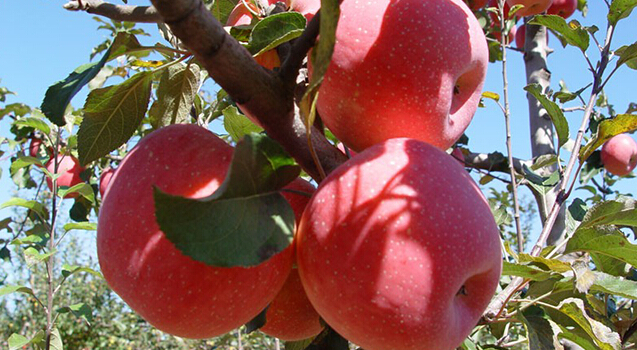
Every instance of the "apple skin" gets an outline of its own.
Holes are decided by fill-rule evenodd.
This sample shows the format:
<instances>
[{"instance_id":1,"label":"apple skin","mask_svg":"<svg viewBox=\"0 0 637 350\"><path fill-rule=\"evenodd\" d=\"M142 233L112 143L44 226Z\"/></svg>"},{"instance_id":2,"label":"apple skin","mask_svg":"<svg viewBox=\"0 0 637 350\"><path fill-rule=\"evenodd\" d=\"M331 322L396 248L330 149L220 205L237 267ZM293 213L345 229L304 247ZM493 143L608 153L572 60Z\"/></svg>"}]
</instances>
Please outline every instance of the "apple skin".
<instances>
[{"instance_id":1,"label":"apple skin","mask_svg":"<svg viewBox=\"0 0 637 350\"><path fill-rule=\"evenodd\" d=\"M309 301L301 283L297 268L293 268L285 283L277 295L270 304L266 313L266 324L259 330L266 334L287 341L303 340L319 334L323 328L320 322L320 317ZM301 217L310 197L283 191L282 193L294 210L296 222L300 222ZM315 187L305 180L298 179L289 184L286 188L309 193L315 193Z\"/></svg>"},{"instance_id":2,"label":"apple skin","mask_svg":"<svg viewBox=\"0 0 637 350\"><path fill-rule=\"evenodd\" d=\"M558 15L566 19L573 15L573 14L577 8L578 2L577 0L553 0L552 4L547 10L547 14Z\"/></svg>"},{"instance_id":3,"label":"apple skin","mask_svg":"<svg viewBox=\"0 0 637 350\"><path fill-rule=\"evenodd\" d=\"M601 160L606 170L612 174L619 176L624 176L630 173L637 165L637 144L633 138L626 134L622 134L614 136L610 139L602 146L601 153Z\"/></svg>"},{"instance_id":4,"label":"apple skin","mask_svg":"<svg viewBox=\"0 0 637 350\"><path fill-rule=\"evenodd\" d=\"M155 221L154 212L153 185L170 194L199 199L212 194L224 180L233 152L233 148L207 130L195 125L172 125L160 129L143 138L121 163L104 198L99 215L97 234L97 248L99 261L104 277L113 290L136 312L159 330L185 338L207 338L223 334L249 321L266 307L283 285L291 269L294 251L292 245L263 263L253 267L238 267L226 268L209 266L182 254L164 235Z\"/></svg>"},{"instance_id":5,"label":"apple skin","mask_svg":"<svg viewBox=\"0 0 637 350\"><path fill-rule=\"evenodd\" d=\"M451 154L451 156L455 159L464 167L465 163L465 157L461 149L462 148L457 147L455 148L454 148Z\"/></svg>"},{"instance_id":6,"label":"apple skin","mask_svg":"<svg viewBox=\"0 0 637 350\"><path fill-rule=\"evenodd\" d=\"M29 149L29 156L34 157L38 157L39 155L39 150L42 144L42 139L36 137L32 137L30 140Z\"/></svg>"},{"instance_id":7,"label":"apple skin","mask_svg":"<svg viewBox=\"0 0 637 350\"><path fill-rule=\"evenodd\" d=\"M502 259L499 232L486 200L475 183L458 162L444 152L426 143L411 139L392 139L371 147L345 163L330 174L320 185L303 214L297 240L297 261L302 282L310 300L321 317L342 336L365 349L384 350L450 350L455 349L472 330L495 292L500 276Z\"/></svg>"},{"instance_id":8,"label":"apple skin","mask_svg":"<svg viewBox=\"0 0 637 350\"><path fill-rule=\"evenodd\" d=\"M101 198L105 198L104 197L109 186L112 178L114 176L115 170L114 168L109 167L104 170L100 176L99 185L99 190Z\"/></svg>"},{"instance_id":9,"label":"apple skin","mask_svg":"<svg viewBox=\"0 0 637 350\"><path fill-rule=\"evenodd\" d=\"M511 7L519 4L525 6L516 12L516 16L526 17L534 15L539 14L546 11L551 5L554 0L506 0L507 4Z\"/></svg>"},{"instance_id":10,"label":"apple skin","mask_svg":"<svg viewBox=\"0 0 637 350\"><path fill-rule=\"evenodd\" d=\"M71 187L84 181L80 178L80 174L85 170L80 164L79 160L75 157L71 155L58 155L58 169L57 174L61 174L57 179L57 187L62 186ZM55 173L54 169L55 165L52 157L45 165L46 169L53 174ZM46 180L48 187L52 192L53 189L53 183L51 178L47 177ZM63 197L66 198L76 198L79 193L69 193Z\"/></svg>"},{"instance_id":11,"label":"apple skin","mask_svg":"<svg viewBox=\"0 0 637 350\"><path fill-rule=\"evenodd\" d=\"M507 41L503 44L507 45L514 41L514 38L516 38L518 29L516 25L512 26L507 36ZM502 37L501 33L499 29L495 30L490 34L499 42L502 42L501 37Z\"/></svg>"},{"instance_id":12,"label":"apple skin","mask_svg":"<svg viewBox=\"0 0 637 350\"><path fill-rule=\"evenodd\" d=\"M320 90L317 105L318 112L325 125L347 146L357 152L382 141L397 137L410 137L428 142L442 149L447 149L459 138L472 119L480 99L488 62L487 44L482 30L472 11L460 0L406 0L397 2L388 0L375 0L368 2L346 0L342 2L333 56Z\"/></svg>"}]
</instances>

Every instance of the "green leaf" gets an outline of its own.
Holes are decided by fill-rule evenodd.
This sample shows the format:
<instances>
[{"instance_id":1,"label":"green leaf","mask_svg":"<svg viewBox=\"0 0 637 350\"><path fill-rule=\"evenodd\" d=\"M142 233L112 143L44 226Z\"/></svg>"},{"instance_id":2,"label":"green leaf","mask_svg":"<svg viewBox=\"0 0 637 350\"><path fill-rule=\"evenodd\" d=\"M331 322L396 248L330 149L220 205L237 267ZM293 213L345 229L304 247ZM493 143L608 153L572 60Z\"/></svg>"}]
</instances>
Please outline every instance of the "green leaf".
<instances>
[{"instance_id":1,"label":"green leaf","mask_svg":"<svg viewBox=\"0 0 637 350\"><path fill-rule=\"evenodd\" d=\"M42 164L40 160L34 157L27 156L23 156L18 158L11 163L10 169L10 173L15 175L17 171L22 168L32 165L42 166Z\"/></svg>"},{"instance_id":2,"label":"green leaf","mask_svg":"<svg viewBox=\"0 0 637 350\"><path fill-rule=\"evenodd\" d=\"M519 316L523 323L527 332L527 339L529 346L529 350L548 350L563 349L558 340L553 327L541 308L535 306L531 306L522 312Z\"/></svg>"},{"instance_id":3,"label":"green leaf","mask_svg":"<svg viewBox=\"0 0 637 350\"><path fill-rule=\"evenodd\" d=\"M307 346L306 350L323 350L327 349L332 350L349 350L349 342L345 339L330 327L326 326L322 332L318 335L317 335L309 346Z\"/></svg>"},{"instance_id":4,"label":"green leaf","mask_svg":"<svg viewBox=\"0 0 637 350\"><path fill-rule=\"evenodd\" d=\"M608 15L608 20L610 25L616 25L619 20L626 18L630 15L632 11L637 5L637 0L612 0Z\"/></svg>"},{"instance_id":5,"label":"green leaf","mask_svg":"<svg viewBox=\"0 0 637 350\"><path fill-rule=\"evenodd\" d=\"M139 73L118 85L93 90L88 96L84 108L84 117L78 132L78 150L80 163L84 165L106 155L128 141L143 119L149 103L153 73L148 71Z\"/></svg>"},{"instance_id":6,"label":"green leaf","mask_svg":"<svg viewBox=\"0 0 637 350\"><path fill-rule=\"evenodd\" d=\"M578 21L573 20L567 23L565 19L557 15L536 15L529 23L531 24L542 25L554 31L555 35L562 41L579 48L584 52L588 49L590 37L587 31L580 25Z\"/></svg>"},{"instance_id":7,"label":"green leaf","mask_svg":"<svg viewBox=\"0 0 637 350\"><path fill-rule=\"evenodd\" d=\"M233 106L229 106L223 110L224 120L224 127L225 129L235 142L239 142L246 134L254 133L258 133L264 130L261 127L255 124L248 118L245 115L241 114L237 108Z\"/></svg>"},{"instance_id":8,"label":"green leaf","mask_svg":"<svg viewBox=\"0 0 637 350\"><path fill-rule=\"evenodd\" d=\"M28 118L23 118L19 119L14 122L14 125L19 126L31 127L42 132L43 133L47 135L51 133L50 128L48 124L43 120L39 118L31 117L26 117Z\"/></svg>"},{"instance_id":9,"label":"green leaf","mask_svg":"<svg viewBox=\"0 0 637 350\"><path fill-rule=\"evenodd\" d=\"M124 32L118 32L110 48L110 53L108 56L107 60L110 61L120 56L125 55L129 55L137 57L141 57L146 56L150 53L150 50L142 50L142 46L134 35L130 33Z\"/></svg>"},{"instance_id":10,"label":"green leaf","mask_svg":"<svg viewBox=\"0 0 637 350\"><path fill-rule=\"evenodd\" d=\"M29 247L24 250L24 255L28 266L31 267L39 263L47 261L51 256L57 253L56 249L47 253L40 253L35 247Z\"/></svg>"},{"instance_id":11,"label":"green leaf","mask_svg":"<svg viewBox=\"0 0 637 350\"><path fill-rule=\"evenodd\" d=\"M620 277L614 276L600 272L592 272L595 276L595 281L591 288L592 291L605 293L620 296L628 299L637 300L637 282Z\"/></svg>"},{"instance_id":12,"label":"green leaf","mask_svg":"<svg viewBox=\"0 0 637 350\"><path fill-rule=\"evenodd\" d=\"M53 328L51 332L50 349L51 350L63 350L63 343L62 338L58 329L59 328Z\"/></svg>"},{"instance_id":13,"label":"green leaf","mask_svg":"<svg viewBox=\"0 0 637 350\"><path fill-rule=\"evenodd\" d=\"M36 201L32 200L28 200L21 198L12 198L4 202L1 206L0 204L0 209L2 209L13 206L18 206L30 209L34 211L43 221L48 221L48 212L46 207L42 204Z\"/></svg>"},{"instance_id":14,"label":"green leaf","mask_svg":"<svg viewBox=\"0 0 637 350\"><path fill-rule=\"evenodd\" d=\"M72 193L76 193L80 194L84 198L85 198L92 203L95 203L95 200L93 188L88 184L83 182L70 187L60 186L58 193L58 197L64 198L68 194Z\"/></svg>"},{"instance_id":15,"label":"green leaf","mask_svg":"<svg viewBox=\"0 0 637 350\"><path fill-rule=\"evenodd\" d=\"M571 265L567 263L560 260L554 259L549 259L541 257L536 257L529 254L521 253L518 257L520 263L533 263L536 265L541 265L554 272L560 273L571 272Z\"/></svg>"},{"instance_id":16,"label":"green leaf","mask_svg":"<svg viewBox=\"0 0 637 350\"><path fill-rule=\"evenodd\" d=\"M623 46L615 51L615 54L620 57L616 64L616 68L626 63L628 67L633 69L637 69L637 41L629 46Z\"/></svg>"},{"instance_id":17,"label":"green leaf","mask_svg":"<svg viewBox=\"0 0 637 350\"><path fill-rule=\"evenodd\" d=\"M557 104L546 97L542 92L542 88L539 84L536 83L525 86L524 90L528 92L538 100L546 110L554 124L558 137L558 147L562 147L569 139L569 128L568 123L561 109ZM559 16L554 16L560 18Z\"/></svg>"},{"instance_id":18,"label":"green leaf","mask_svg":"<svg viewBox=\"0 0 637 350\"><path fill-rule=\"evenodd\" d=\"M637 201L631 198L625 197L620 197L619 199L602 202L590 208L584 217L579 228L587 228L602 225L611 225L630 226L637 227Z\"/></svg>"},{"instance_id":19,"label":"green leaf","mask_svg":"<svg viewBox=\"0 0 637 350\"><path fill-rule=\"evenodd\" d=\"M304 16L297 12L286 12L272 15L265 18L257 23L252 30L248 44L249 51L254 55L258 55L274 48L281 44L296 38L302 34L306 26L306 20Z\"/></svg>"},{"instance_id":20,"label":"green leaf","mask_svg":"<svg viewBox=\"0 0 637 350\"><path fill-rule=\"evenodd\" d=\"M11 103L13 104L6 105L5 108L0 108L0 117L2 117L8 114L12 114L17 117L21 117L32 112L32 108L27 105L23 103Z\"/></svg>"},{"instance_id":21,"label":"green leaf","mask_svg":"<svg viewBox=\"0 0 637 350\"><path fill-rule=\"evenodd\" d=\"M580 151L579 157L581 162L585 160L599 147L612 137L620 134L637 130L637 115L627 114L621 114L612 119L603 120L599 125L597 133L589 141Z\"/></svg>"},{"instance_id":22,"label":"green leaf","mask_svg":"<svg viewBox=\"0 0 637 350\"><path fill-rule=\"evenodd\" d=\"M82 222L78 223L68 223L64 225L63 229L67 232L73 230L75 230L96 231L97 227L96 223L85 222Z\"/></svg>"},{"instance_id":23,"label":"green leaf","mask_svg":"<svg viewBox=\"0 0 637 350\"><path fill-rule=\"evenodd\" d=\"M226 178L217 191L207 198L199 199L192 199L169 195L155 188L154 192L157 221L161 229L172 243L185 254L209 265L226 267L235 266L251 266L259 264L287 247L292 239L294 223L294 212L278 190L299 176L300 169L278 144L263 134L246 135L236 146L232 162Z\"/></svg>"},{"instance_id":24,"label":"green leaf","mask_svg":"<svg viewBox=\"0 0 637 350\"><path fill-rule=\"evenodd\" d=\"M319 35L321 39L317 43L312 51L310 59L312 64L313 73L308 87L301 101L301 114L306 120L306 125L311 125L315 122L311 112L314 101L331 60L334 49L336 29L340 13L339 0L321 0L321 9L318 14L320 17L320 30Z\"/></svg>"},{"instance_id":25,"label":"green leaf","mask_svg":"<svg viewBox=\"0 0 637 350\"><path fill-rule=\"evenodd\" d=\"M536 281L543 281L552 277L551 273L540 269L540 268L529 265L524 265L516 263L511 263L504 261L502 269L502 275L518 276Z\"/></svg>"},{"instance_id":26,"label":"green leaf","mask_svg":"<svg viewBox=\"0 0 637 350\"><path fill-rule=\"evenodd\" d=\"M86 272L92 275L101 279L103 277L101 273L97 271L87 267L83 267L72 265L64 264L61 272L64 277L68 277L72 275L73 274L80 272Z\"/></svg>"},{"instance_id":27,"label":"green leaf","mask_svg":"<svg viewBox=\"0 0 637 350\"><path fill-rule=\"evenodd\" d=\"M619 335L610 328L602 323L592 318L586 313L584 304L582 300L574 298L568 298L558 305L559 311L568 317L578 325L595 343L600 350L616 350L621 349L621 341Z\"/></svg>"},{"instance_id":28,"label":"green leaf","mask_svg":"<svg viewBox=\"0 0 637 350\"><path fill-rule=\"evenodd\" d=\"M66 121L64 117L65 112L68 105L74 96L92 79L96 76L107 61L110 54L110 47L99 62L81 65L65 79L54 84L49 87L46 92L45 97L40 108L49 120L58 126L62 126L66 125Z\"/></svg>"},{"instance_id":29,"label":"green leaf","mask_svg":"<svg viewBox=\"0 0 637 350\"><path fill-rule=\"evenodd\" d=\"M620 230L602 227L578 229L567 243L565 253L579 251L583 251L591 253L596 253L614 258L637 267L637 246L630 243Z\"/></svg>"},{"instance_id":30,"label":"green leaf","mask_svg":"<svg viewBox=\"0 0 637 350\"><path fill-rule=\"evenodd\" d=\"M30 288L23 286L6 286L0 288L0 297L16 292L31 295L33 296L34 294L31 288Z\"/></svg>"},{"instance_id":31,"label":"green leaf","mask_svg":"<svg viewBox=\"0 0 637 350\"><path fill-rule=\"evenodd\" d=\"M63 307L56 310L59 313L71 313L76 317L84 319L89 325L92 321L92 309L87 305L83 303L80 303L72 305Z\"/></svg>"},{"instance_id":32,"label":"green leaf","mask_svg":"<svg viewBox=\"0 0 637 350\"><path fill-rule=\"evenodd\" d=\"M9 338L8 340L9 350L15 350L20 349L29 344L30 340L23 336L15 333L13 333Z\"/></svg>"},{"instance_id":33,"label":"green leaf","mask_svg":"<svg viewBox=\"0 0 637 350\"><path fill-rule=\"evenodd\" d=\"M306 339L297 341L286 341L284 345L284 350L304 350L313 342L314 338L310 338Z\"/></svg>"},{"instance_id":34,"label":"green leaf","mask_svg":"<svg viewBox=\"0 0 637 350\"><path fill-rule=\"evenodd\" d=\"M180 63L167 67L162 74L156 93L157 98L151 107L149 113L149 117L152 125L156 129L160 127L173 124L186 123L192 118L190 113L193 106L195 97L198 91L200 83L200 69L198 65Z\"/></svg>"},{"instance_id":35,"label":"green leaf","mask_svg":"<svg viewBox=\"0 0 637 350\"><path fill-rule=\"evenodd\" d=\"M228 19L229 15L235 6L239 2L236 0L217 0L214 1L210 10L213 15L217 18L220 23L226 23Z\"/></svg>"}]
</instances>

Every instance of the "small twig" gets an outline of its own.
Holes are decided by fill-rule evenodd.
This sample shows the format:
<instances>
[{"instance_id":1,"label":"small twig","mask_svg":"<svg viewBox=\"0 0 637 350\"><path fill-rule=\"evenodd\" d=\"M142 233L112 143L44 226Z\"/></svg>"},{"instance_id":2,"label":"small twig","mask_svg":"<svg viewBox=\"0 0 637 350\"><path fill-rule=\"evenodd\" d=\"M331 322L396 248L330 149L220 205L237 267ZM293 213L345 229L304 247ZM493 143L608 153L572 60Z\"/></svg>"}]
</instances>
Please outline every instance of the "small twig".
<instances>
[{"instance_id":1,"label":"small twig","mask_svg":"<svg viewBox=\"0 0 637 350\"><path fill-rule=\"evenodd\" d=\"M88 13L99 15L113 20L120 21L143 23L161 23L163 20L157 11L153 6L116 5L99 0L84 0L80 1L76 0L72 0L62 6L69 11L84 11Z\"/></svg>"},{"instance_id":2,"label":"small twig","mask_svg":"<svg viewBox=\"0 0 637 350\"><path fill-rule=\"evenodd\" d=\"M298 73L308 52L314 45L319 33L320 23L320 9L309 23L307 27L300 37L295 40L291 47L289 54L285 59L280 68L279 75L282 80L288 84L294 84Z\"/></svg>"}]
</instances>

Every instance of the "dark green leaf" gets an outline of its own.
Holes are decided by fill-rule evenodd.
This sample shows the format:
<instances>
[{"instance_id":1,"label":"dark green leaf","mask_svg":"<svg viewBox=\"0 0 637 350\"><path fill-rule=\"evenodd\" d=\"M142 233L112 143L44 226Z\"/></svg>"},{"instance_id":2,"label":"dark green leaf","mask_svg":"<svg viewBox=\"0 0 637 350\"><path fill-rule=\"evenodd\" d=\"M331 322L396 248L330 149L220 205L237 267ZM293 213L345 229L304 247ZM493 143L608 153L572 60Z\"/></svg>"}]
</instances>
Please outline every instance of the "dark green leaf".
<instances>
[{"instance_id":1,"label":"dark green leaf","mask_svg":"<svg viewBox=\"0 0 637 350\"><path fill-rule=\"evenodd\" d=\"M264 310L263 310L256 316L245 325L246 331L246 333L250 333L262 327L266 324L266 316L268 308L267 306Z\"/></svg>"},{"instance_id":2,"label":"dark green leaf","mask_svg":"<svg viewBox=\"0 0 637 350\"><path fill-rule=\"evenodd\" d=\"M92 322L92 309L87 305L83 303L80 303L72 305L63 307L56 310L59 313L71 313L77 317L84 319L88 323Z\"/></svg>"},{"instance_id":3,"label":"dark green leaf","mask_svg":"<svg viewBox=\"0 0 637 350\"><path fill-rule=\"evenodd\" d=\"M64 126L66 123L64 116L67 106L75 95L92 79L96 76L107 61L110 54L110 48L99 62L87 64L80 66L65 79L54 84L48 88L41 106L41 110L51 122L59 126Z\"/></svg>"},{"instance_id":4,"label":"dark green leaf","mask_svg":"<svg viewBox=\"0 0 637 350\"><path fill-rule=\"evenodd\" d=\"M329 326L326 326L324 330L320 334L315 337L313 341L305 350L349 350L349 345L348 341L341 336Z\"/></svg>"},{"instance_id":5,"label":"dark green leaf","mask_svg":"<svg viewBox=\"0 0 637 350\"><path fill-rule=\"evenodd\" d=\"M576 47L580 48L583 52L587 50L590 38L588 33L575 19L567 23L565 19L557 15L536 15L529 23L531 24L542 25L554 31L560 40Z\"/></svg>"},{"instance_id":6,"label":"dark green leaf","mask_svg":"<svg viewBox=\"0 0 637 350\"><path fill-rule=\"evenodd\" d=\"M587 210L587 206L585 202L582 200L576 197L568 208L569 211L574 219L581 222L586 214Z\"/></svg>"},{"instance_id":7,"label":"dark green leaf","mask_svg":"<svg viewBox=\"0 0 637 350\"><path fill-rule=\"evenodd\" d=\"M272 49L281 44L296 38L300 36L306 27L306 19L302 14L295 12L288 12L284 13L280 13L269 16L258 22L254 27L251 33L248 45L249 50L253 55L257 55Z\"/></svg>"},{"instance_id":8,"label":"dark green leaf","mask_svg":"<svg viewBox=\"0 0 637 350\"><path fill-rule=\"evenodd\" d=\"M542 88L539 84L535 83L526 86L524 89L536 98L546 110L554 124L558 137L558 147L562 147L569 139L569 130L568 123L561 109L557 104L546 97L542 92ZM560 18L559 16L554 16Z\"/></svg>"},{"instance_id":9,"label":"dark green leaf","mask_svg":"<svg viewBox=\"0 0 637 350\"><path fill-rule=\"evenodd\" d=\"M72 275L73 274L80 272L86 272L94 276L99 278L103 278L103 277L100 272L99 272L87 267L83 267L72 265L64 264L61 272L64 277L68 277Z\"/></svg>"},{"instance_id":10,"label":"dark green leaf","mask_svg":"<svg viewBox=\"0 0 637 350\"><path fill-rule=\"evenodd\" d=\"M624 46L616 50L614 53L620 57L616 63L616 67L618 67L625 63L629 67L633 69L637 69L637 42L628 46Z\"/></svg>"},{"instance_id":11,"label":"dark green leaf","mask_svg":"<svg viewBox=\"0 0 637 350\"><path fill-rule=\"evenodd\" d=\"M153 72L140 72L119 85L93 90L88 96L84 108L84 117L78 132L78 149L80 162L84 165L103 156L116 149L129 140L143 119L149 102Z\"/></svg>"},{"instance_id":12,"label":"dark green leaf","mask_svg":"<svg viewBox=\"0 0 637 350\"><path fill-rule=\"evenodd\" d=\"M154 128L157 128L168 125L181 123L185 123L191 119L191 110L193 106L195 97L198 91L200 83L200 69L198 65L194 64L185 65L187 64L180 63L167 67L163 72L156 92L157 98L150 109L149 113L149 117Z\"/></svg>"},{"instance_id":13,"label":"dark green leaf","mask_svg":"<svg viewBox=\"0 0 637 350\"><path fill-rule=\"evenodd\" d=\"M73 221L78 222L88 222L89 218L90 211L92 207L92 203L83 197L77 197L74 202L73 205L69 211L69 216Z\"/></svg>"},{"instance_id":14,"label":"dark green leaf","mask_svg":"<svg viewBox=\"0 0 637 350\"><path fill-rule=\"evenodd\" d=\"M150 50L142 50L142 46L134 35L130 33L124 32L118 32L110 48L109 55L107 59L109 61L123 55L129 55L137 57L141 57L146 56L150 53Z\"/></svg>"},{"instance_id":15,"label":"dark green leaf","mask_svg":"<svg viewBox=\"0 0 637 350\"><path fill-rule=\"evenodd\" d=\"M520 318L524 324L527 332L527 338L529 346L529 350L548 350L563 349L559 342L551 324L545 315L542 309L536 306L531 306L521 313Z\"/></svg>"},{"instance_id":16,"label":"dark green leaf","mask_svg":"<svg viewBox=\"0 0 637 350\"><path fill-rule=\"evenodd\" d=\"M602 227L577 229L573 236L566 245L565 253L577 251L583 251L591 253L596 253L608 256L625 262L634 266L637 266L637 246L630 243L621 231L601 226Z\"/></svg>"},{"instance_id":17,"label":"dark green leaf","mask_svg":"<svg viewBox=\"0 0 637 350\"><path fill-rule=\"evenodd\" d=\"M213 3L212 8L210 8L211 13L217 18L220 23L226 23L228 19L229 15L235 6L239 2L236 0L215 0Z\"/></svg>"},{"instance_id":18,"label":"dark green leaf","mask_svg":"<svg viewBox=\"0 0 637 350\"><path fill-rule=\"evenodd\" d=\"M254 133L258 133L264 130L261 127L255 124L248 118L245 115L241 114L237 108L233 106L229 106L223 110L224 120L224 127L225 129L235 142L239 142L246 134Z\"/></svg>"},{"instance_id":19,"label":"dark green leaf","mask_svg":"<svg viewBox=\"0 0 637 350\"><path fill-rule=\"evenodd\" d=\"M609 139L616 135L637 130L637 115L627 114L621 114L612 119L603 120L599 125L598 130L594 137L590 139L588 143L583 147L581 148L579 156L581 162L582 161L586 160L592 153L594 151Z\"/></svg>"},{"instance_id":20,"label":"dark green leaf","mask_svg":"<svg viewBox=\"0 0 637 350\"><path fill-rule=\"evenodd\" d=\"M559 311L570 318L572 320L593 340L600 350L614 350L621 349L621 341L619 335L607 326L591 317L586 313L584 304L582 300L573 298L570 298L563 301L558 307Z\"/></svg>"},{"instance_id":21,"label":"dark green leaf","mask_svg":"<svg viewBox=\"0 0 637 350\"><path fill-rule=\"evenodd\" d=\"M588 210L582 221L580 228L586 228L601 225L637 226L637 201L631 198L621 197L619 199L602 202L597 204Z\"/></svg>"},{"instance_id":22,"label":"dark green leaf","mask_svg":"<svg viewBox=\"0 0 637 350\"><path fill-rule=\"evenodd\" d=\"M294 224L294 212L278 190L299 176L300 169L278 144L263 134L246 135L237 145L229 171L224 181L216 192L208 198L198 199L191 199L168 195L155 188L154 194L157 220L160 227L170 241L186 255L210 265L227 267L232 266L251 266L261 263L287 247L291 241Z\"/></svg>"},{"instance_id":23,"label":"dark green leaf","mask_svg":"<svg viewBox=\"0 0 637 350\"><path fill-rule=\"evenodd\" d=\"M634 8L637 6L637 0L612 0L610 8L608 15L608 20L611 25L616 25L618 21L629 16Z\"/></svg>"}]
</instances>

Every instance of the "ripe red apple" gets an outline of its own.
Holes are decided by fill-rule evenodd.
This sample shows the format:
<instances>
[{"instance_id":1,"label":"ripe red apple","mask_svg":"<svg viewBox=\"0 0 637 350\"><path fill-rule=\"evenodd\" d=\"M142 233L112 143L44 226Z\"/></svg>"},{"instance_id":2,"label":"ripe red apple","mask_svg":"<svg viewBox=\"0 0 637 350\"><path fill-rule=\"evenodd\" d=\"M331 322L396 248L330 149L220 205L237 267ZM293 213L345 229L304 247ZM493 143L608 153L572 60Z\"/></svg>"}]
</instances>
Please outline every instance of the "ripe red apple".
<instances>
[{"instance_id":1,"label":"ripe red apple","mask_svg":"<svg viewBox=\"0 0 637 350\"><path fill-rule=\"evenodd\" d=\"M546 11L552 4L553 0L506 0L508 5L512 7L515 5L523 5L524 7L519 10L515 13L518 16L524 17L539 14Z\"/></svg>"},{"instance_id":2,"label":"ripe red apple","mask_svg":"<svg viewBox=\"0 0 637 350\"><path fill-rule=\"evenodd\" d=\"M488 13L492 23L492 27L495 26L500 26L500 20L498 14L493 12ZM505 1L504 6L504 8L503 8L505 20L510 18L509 17L510 7ZM488 7L498 8L498 0L488 0ZM517 22L518 18L519 17L514 17L515 21Z\"/></svg>"},{"instance_id":3,"label":"ripe red apple","mask_svg":"<svg viewBox=\"0 0 637 350\"><path fill-rule=\"evenodd\" d=\"M506 42L503 44L507 45L510 44L513 40L513 39L517 37L517 28L514 24L513 26L508 33ZM491 34L498 42L502 42L501 37L502 39L502 34L499 28L492 31Z\"/></svg>"},{"instance_id":4,"label":"ripe red apple","mask_svg":"<svg viewBox=\"0 0 637 350\"><path fill-rule=\"evenodd\" d=\"M299 12L299 13L303 14L306 19L308 23L314 16L321 6L320 0L289 0L289 6L291 11Z\"/></svg>"},{"instance_id":5,"label":"ripe red apple","mask_svg":"<svg viewBox=\"0 0 637 350\"><path fill-rule=\"evenodd\" d=\"M153 195L153 185L167 193L192 198L199 198L211 195L222 183L230 163L233 151L232 147L204 128L193 125L172 125L158 130L143 138L121 163L104 199L99 215L97 234L97 249L101 269L108 284L134 310L151 324L162 331L186 338L207 338L223 334L249 321L266 307L282 286L291 270L294 248L288 248L258 266L225 268L209 266L182 254L164 235L156 223Z\"/></svg>"},{"instance_id":6,"label":"ripe red apple","mask_svg":"<svg viewBox=\"0 0 637 350\"><path fill-rule=\"evenodd\" d=\"M309 301L301 283L297 269L293 268L285 283L275 298L270 304L266 313L266 324L259 329L266 334L287 341L292 341L310 338L320 333L323 328L320 322L320 317L314 309ZM296 222L300 222L303 211L309 201L310 197L283 191L283 195L291 205L294 211ZM297 179L285 188L308 193L315 193L315 187L303 179Z\"/></svg>"},{"instance_id":7,"label":"ripe red apple","mask_svg":"<svg viewBox=\"0 0 637 350\"><path fill-rule=\"evenodd\" d=\"M553 0L552 5L548 8L547 13L548 14L558 15L566 19L570 17L574 13L577 8L578 2L577 0Z\"/></svg>"},{"instance_id":8,"label":"ripe red apple","mask_svg":"<svg viewBox=\"0 0 637 350\"><path fill-rule=\"evenodd\" d=\"M371 147L345 163L334 171L321 183L304 212L297 238L297 261L302 282L310 300L321 317L342 336L365 349L384 350L450 350L455 349L472 330L494 293L499 281L502 260L499 231L487 202L473 180L455 160L444 152L424 142L403 138L389 140Z\"/></svg>"},{"instance_id":9,"label":"ripe red apple","mask_svg":"<svg viewBox=\"0 0 637 350\"><path fill-rule=\"evenodd\" d=\"M460 163L463 167L465 163L465 157L461 149L462 148L457 147L452 151L451 156L453 157L460 162Z\"/></svg>"},{"instance_id":10,"label":"ripe red apple","mask_svg":"<svg viewBox=\"0 0 637 350\"><path fill-rule=\"evenodd\" d=\"M80 164L78 159L71 155L60 155L57 158L59 162L57 172L55 172L55 166L53 158L46 162L45 167L47 170L53 174L61 174L57 179L57 187L62 186L71 187L82 182L83 182L79 175L85 170ZM53 183L51 178L47 177L46 180L48 186L51 191L53 190ZM63 198L74 198L78 196L78 193L69 193Z\"/></svg>"},{"instance_id":11,"label":"ripe red apple","mask_svg":"<svg viewBox=\"0 0 637 350\"><path fill-rule=\"evenodd\" d=\"M620 134L610 139L602 146L601 153L601 160L606 170L611 173L618 176L623 176L628 174L637 166L637 144L633 138L626 134Z\"/></svg>"},{"instance_id":12,"label":"ripe red apple","mask_svg":"<svg viewBox=\"0 0 637 350\"><path fill-rule=\"evenodd\" d=\"M113 176L115 173L115 169L110 167L109 167L104 170L100 176L99 186L99 190L101 198L104 198L107 189Z\"/></svg>"},{"instance_id":13,"label":"ripe red apple","mask_svg":"<svg viewBox=\"0 0 637 350\"><path fill-rule=\"evenodd\" d=\"M36 137L32 137L30 138L29 151L29 156L34 157L38 157L39 155L39 150L42 144L42 139Z\"/></svg>"},{"instance_id":14,"label":"ripe red apple","mask_svg":"<svg viewBox=\"0 0 637 350\"><path fill-rule=\"evenodd\" d=\"M426 141L442 149L447 149L460 137L474 115L480 99L488 61L487 42L477 19L462 0L415 0L393 1L389 0L355 1L342 1L333 56L319 92L317 108L323 123L346 145L357 152L389 138L410 137Z\"/></svg>"}]
</instances>

